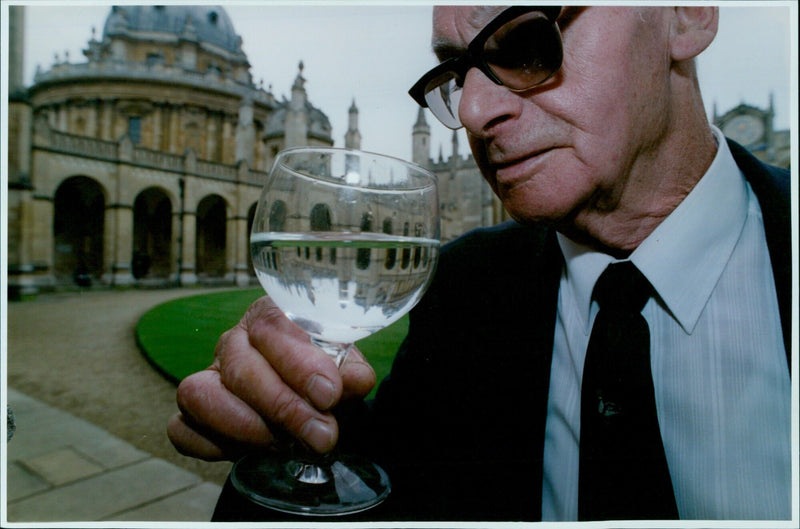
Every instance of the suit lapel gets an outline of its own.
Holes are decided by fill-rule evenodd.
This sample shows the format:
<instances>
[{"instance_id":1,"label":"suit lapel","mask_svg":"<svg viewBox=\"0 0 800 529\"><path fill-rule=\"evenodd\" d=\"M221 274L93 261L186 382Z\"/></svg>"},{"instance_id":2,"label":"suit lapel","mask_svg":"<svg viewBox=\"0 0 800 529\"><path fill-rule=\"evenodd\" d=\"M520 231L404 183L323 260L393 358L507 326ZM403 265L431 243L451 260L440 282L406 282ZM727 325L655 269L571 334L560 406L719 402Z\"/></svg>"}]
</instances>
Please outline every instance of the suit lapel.
<instances>
[{"instance_id":1,"label":"suit lapel","mask_svg":"<svg viewBox=\"0 0 800 529\"><path fill-rule=\"evenodd\" d=\"M728 140L729 147L737 164L742 171L758 199L762 212L767 243L770 256L778 301L787 362L791 366L791 236L790 183L788 172L765 165L736 143Z\"/></svg>"}]
</instances>

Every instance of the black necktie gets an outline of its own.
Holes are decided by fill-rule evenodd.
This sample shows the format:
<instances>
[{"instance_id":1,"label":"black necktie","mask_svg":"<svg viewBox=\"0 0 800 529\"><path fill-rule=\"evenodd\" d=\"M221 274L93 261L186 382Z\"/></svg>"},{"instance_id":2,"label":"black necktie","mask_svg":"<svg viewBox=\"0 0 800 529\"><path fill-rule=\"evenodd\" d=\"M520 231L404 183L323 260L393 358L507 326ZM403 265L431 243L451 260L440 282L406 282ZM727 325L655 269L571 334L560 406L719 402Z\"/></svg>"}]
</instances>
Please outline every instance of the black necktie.
<instances>
[{"instance_id":1,"label":"black necktie","mask_svg":"<svg viewBox=\"0 0 800 529\"><path fill-rule=\"evenodd\" d=\"M678 514L657 418L649 355L650 343L648 324L640 313L653 291L650 283L630 261L610 264L597 281L593 295L600 307L590 337L583 372L581 413L579 497L579 520L640 519L678 519Z\"/></svg>"}]
</instances>

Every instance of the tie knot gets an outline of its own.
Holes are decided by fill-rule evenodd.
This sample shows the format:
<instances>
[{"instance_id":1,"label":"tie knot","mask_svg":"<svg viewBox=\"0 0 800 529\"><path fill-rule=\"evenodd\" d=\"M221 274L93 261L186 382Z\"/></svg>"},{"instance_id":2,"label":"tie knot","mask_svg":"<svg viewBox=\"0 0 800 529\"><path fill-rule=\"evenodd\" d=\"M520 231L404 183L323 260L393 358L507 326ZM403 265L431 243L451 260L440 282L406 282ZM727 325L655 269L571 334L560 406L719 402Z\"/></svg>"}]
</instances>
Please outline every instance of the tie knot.
<instances>
[{"instance_id":1,"label":"tie knot","mask_svg":"<svg viewBox=\"0 0 800 529\"><path fill-rule=\"evenodd\" d=\"M600 276L594 288L593 295L601 309L625 310L640 313L647 301L652 294L652 287L647 279L632 262L628 261L610 264Z\"/></svg>"}]
</instances>

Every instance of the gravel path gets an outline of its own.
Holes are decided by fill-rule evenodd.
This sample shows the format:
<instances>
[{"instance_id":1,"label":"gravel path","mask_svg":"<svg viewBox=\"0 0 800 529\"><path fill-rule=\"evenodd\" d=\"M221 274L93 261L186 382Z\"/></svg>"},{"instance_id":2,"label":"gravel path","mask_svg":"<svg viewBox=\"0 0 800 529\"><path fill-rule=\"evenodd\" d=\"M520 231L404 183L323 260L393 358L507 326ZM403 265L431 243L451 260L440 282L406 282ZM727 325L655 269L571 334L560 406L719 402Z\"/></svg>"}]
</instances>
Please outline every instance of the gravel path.
<instances>
[{"instance_id":1,"label":"gravel path","mask_svg":"<svg viewBox=\"0 0 800 529\"><path fill-rule=\"evenodd\" d=\"M168 418L176 411L174 386L155 371L139 351L135 338L135 327L141 315L154 306L171 299L208 292L208 290L168 290L91 291L42 295L32 301L8 303L7 335L8 386L90 422L143 450L198 474L206 480L222 484L230 467L230 463L209 463L182 456L177 453L167 438L165 429ZM25 428L24 424L17 423L17 429Z\"/></svg>"}]
</instances>

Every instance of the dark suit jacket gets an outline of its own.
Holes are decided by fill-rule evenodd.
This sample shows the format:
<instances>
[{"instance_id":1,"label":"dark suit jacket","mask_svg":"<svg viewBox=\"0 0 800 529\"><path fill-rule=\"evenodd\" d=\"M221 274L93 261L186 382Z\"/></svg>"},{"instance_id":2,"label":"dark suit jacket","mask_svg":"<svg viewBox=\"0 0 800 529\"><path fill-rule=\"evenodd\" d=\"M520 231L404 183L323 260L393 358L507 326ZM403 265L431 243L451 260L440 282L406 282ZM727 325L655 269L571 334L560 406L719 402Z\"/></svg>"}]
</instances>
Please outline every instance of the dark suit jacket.
<instances>
[{"instance_id":1,"label":"dark suit jacket","mask_svg":"<svg viewBox=\"0 0 800 529\"><path fill-rule=\"evenodd\" d=\"M543 226L524 227L514 222L471 232L443 248L435 281L421 303L412 311L410 331L374 401L341 410L342 450L363 452L376 459L391 475L393 491L384 504L345 521L376 520L481 520L535 521L541 518L542 457L559 279L564 262L553 230ZM734 156L760 200L777 290L788 360L791 305L791 241L788 172L764 165L738 145L730 143ZM214 514L217 520L287 519L242 501L227 484Z\"/></svg>"}]
</instances>

